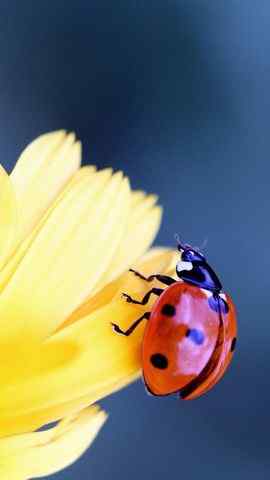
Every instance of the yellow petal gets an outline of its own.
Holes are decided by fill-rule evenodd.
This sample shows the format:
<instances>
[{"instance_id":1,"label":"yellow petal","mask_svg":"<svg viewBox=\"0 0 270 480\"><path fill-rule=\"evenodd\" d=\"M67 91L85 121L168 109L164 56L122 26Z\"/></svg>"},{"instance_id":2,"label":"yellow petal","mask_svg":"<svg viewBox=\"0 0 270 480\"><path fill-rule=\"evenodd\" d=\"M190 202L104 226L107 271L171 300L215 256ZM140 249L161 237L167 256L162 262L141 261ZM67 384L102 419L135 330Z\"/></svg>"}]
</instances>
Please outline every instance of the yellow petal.
<instances>
[{"instance_id":1,"label":"yellow petal","mask_svg":"<svg viewBox=\"0 0 270 480\"><path fill-rule=\"evenodd\" d=\"M46 337L55 329L80 305L95 286L110 264L126 226L130 203L130 191L128 181L119 173L112 176L110 171L105 170L97 173L89 172L89 178L85 174L62 197L44 223L0 296L0 339L3 344L19 343L21 349L27 350L34 344ZM22 335L25 340L21 342Z\"/></svg>"},{"instance_id":2,"label":"yellow petal","mask_svg":"<svg viewBox=\"0 0 270 480\"><path fill-rule=\"evenodd\" d=\"M147 195L142 192L133 192L131 200L131 208L128 220L127 230L125 232L117 251L114 256L113 261L102 280L101 286L107 283L115 278L126 270L132 265L145 253L152 243L160 226L162 211L160 207L154 206L158 198L154 195Z\"/></svg>"},{"instance_id":3,"label":"yellow petal","mask_svg":"<svg viewBox=\"0 0 270 480\"><path fill-rule=\"evenodd\" d=\"M89 407L78 414L64 419L55 427L45 431L29 433L0 439L0 478L8 480L26 480L32 478L39 478L46 475L50 475L58 471L63 469L78 459L90 445L103 425L106 419L106 414L97 407Z\"/></svg>"},{"instance_id":4,"label":"yellow petal","mask_svg":"<svg viewBox=\"0 0 270 480\"><path fill-rule=\"evenodd\" d=\"M52 212L62 201L64 197L72 191L77 192L77 187L81 188L83 181L88 182L91 176L97 169L93 166L85 166L77 171L73 176L61 193L56 199L43 216L38 223L33 229L31 233L19 246L16 250L14 254L10 257L8 261L4 267L0 272L0 292L2 291L9 281L25 254L32 244L35 238L50 216Z\"/></svg>"},{"instance_id":5,"label":"yellow petal","mask_svg":"<svg viewBox=\"0 0 270 480\"><path fill-rule=\"evenodd\" d=\"M79 168L81 160L81 146L79 142L75 142L75 134L67 134L63 131L59 131L40 136L25 149L18 160L12 173L11 178L20 207L20 232L17 240L18 242L28 234L76 170Z\"/></svg>"},{"instance_id":6,"label":"yellow petal","mask_svg":"<svg viewBox=\"0 0 270 480\"><path fill-rule=\"evenodd\" d=\"M20 419L29 415L29 422L28 427L31 428L31 413L37 425L39 414L41 423L58 419L51 416L56 412L57 406L62 405L72 408L72 402L77 403L85 397L91 403L109 394L132 381L139 375L141 364L141 345L144 328L143 324L128 338L116 334L113 330L111 325L112 321L120 324L122 328L126 328L145 311L145 307L128 304L121 298L117 297L111 303L96 310L89 315L63 329L45 342L28 360L26 355L24 361L17 365L10 359L10 365L6 359L1 360L5 365L5 375L2 379L0 402L1 421L0 430L2 434L9 432L15 425L19 428L25 428L25 424L20 424ZM128 273L120 289L136 295L142 294L149 289L149 285ZM140 268L146 274L158 271L162 273L160 265L164 266L164 253L154 255L151 262ZM171 266L174 252L167 251L167 267Z\"/></svg>"},{"instance_id":7,"label":"yellow petal","mask_svg":"<svg viewBox=\"0 0 270 480\"><path fill-rule=\"evenodd\" d=\"M13 188L11 183L10 178L3 168L0 165L0 269L11 253L13 249L18 227L17 205L15 196Z\"/></svg>"}]
</instances>

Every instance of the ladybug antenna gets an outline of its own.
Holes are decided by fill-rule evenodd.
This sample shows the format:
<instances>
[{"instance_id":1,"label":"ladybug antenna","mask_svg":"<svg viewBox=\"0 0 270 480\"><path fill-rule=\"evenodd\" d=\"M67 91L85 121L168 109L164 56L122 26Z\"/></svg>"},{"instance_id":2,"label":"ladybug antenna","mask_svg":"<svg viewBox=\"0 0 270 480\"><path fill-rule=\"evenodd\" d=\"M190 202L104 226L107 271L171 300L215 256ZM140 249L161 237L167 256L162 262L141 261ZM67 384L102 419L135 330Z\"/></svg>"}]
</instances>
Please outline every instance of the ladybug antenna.
<instances>
[{"instance_id":1,"label":"ladybug antenna","mask_svg":"<svg viewBox=\"0 0 270 480\"><path fill-rule=\"evenodd\" d=\"M208 238L206 236L205 238L200 246L201 247L197 247L198 251L203 251L206 246L208 242Z\"/></svg>"},{"instance_id":2,"label":"ladybug antenna","mask_svg":"<svg viewBox=\"0 0 270 480\"><path fill-rule=\"evenodd\" d=\"M202 244L201 249L203 250L206 246L208 242L208 237L205 237L205 238Z\"/></svg>"},{"instance_id":3,"label":"ladybug antenna","mask_svg":"<svg viewBox=\"0 0 270 480\"><path fill-rule=\"evenodd\" d=\"M186 249L186 245L182 244L179 236L176 232L174 236L174 237L177 243L177 247L179 251L184 250Z\"/></svg>"}]
</instances>

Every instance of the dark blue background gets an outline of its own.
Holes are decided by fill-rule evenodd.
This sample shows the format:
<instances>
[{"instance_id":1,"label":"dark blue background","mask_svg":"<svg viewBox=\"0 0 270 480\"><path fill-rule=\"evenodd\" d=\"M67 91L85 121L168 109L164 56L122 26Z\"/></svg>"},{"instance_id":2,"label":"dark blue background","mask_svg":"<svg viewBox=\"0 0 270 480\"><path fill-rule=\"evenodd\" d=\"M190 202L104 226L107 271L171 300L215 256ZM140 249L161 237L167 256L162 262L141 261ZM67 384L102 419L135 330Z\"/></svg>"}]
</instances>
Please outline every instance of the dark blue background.
<instances>
[{"instance_id":1,"label":"dark blue background","mask_svg":"<svg viewBox=\"0 0 270 480\"><path fill-rule=\"evenodd\" d=\"M88 453L70 469L55 476L55 480L89 478L104 480L115 478L124 480L177 478L240 479L267 478L270 473L269 435L270 425L269 345L270 331L269 304L269 251L270 57L270 3L266 1L137 1L68 0L49 2L1 2L0 14L0 146L1 162L10 168L25 144L42 132L59 128L74 129L84 143L84 162L124 169L135 186L159 193L165 209L164 221L158 239L161 244L173 244L173 234L178 231L183 239L196 245L208 238L207 250L209 259L221 275L224 284L233 296L239 311L240 338L234 363L223 381L208 395L194 402L179 402L175 398L155 399L147 397L140 382L101 402L110 413L109 421Z\"/></svg>"}]
</instances>

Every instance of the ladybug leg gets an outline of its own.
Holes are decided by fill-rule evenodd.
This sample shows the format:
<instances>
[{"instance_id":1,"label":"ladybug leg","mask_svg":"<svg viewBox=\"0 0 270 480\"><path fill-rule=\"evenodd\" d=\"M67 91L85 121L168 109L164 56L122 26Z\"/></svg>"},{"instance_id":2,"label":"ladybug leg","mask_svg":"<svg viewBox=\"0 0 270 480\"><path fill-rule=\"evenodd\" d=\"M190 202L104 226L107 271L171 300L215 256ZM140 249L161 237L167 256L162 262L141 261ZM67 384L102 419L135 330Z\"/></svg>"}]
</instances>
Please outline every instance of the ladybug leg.
<instances>
[{"instance_id":1,"label":"ladybug leg","mask_svg":"<svg viewBox=\"0 0 270 480\"><path fill-rule=\"evenodd\" d=\"M130 303L142 305L146 305L148 302L151 295L152 294L154 294L158 296L163 292L163 289L157 288L153 288L148 292L146 293L142 300L136 300L132 298L132 297L125 293L122 294L123 297L125 297L127 302Z\"/></svg>"},{"instance_id":2,"label":"ladybug leg","mask_svg":"<svg viewBox=\"0 0 270 480\"><path fill-rule=\"evenodd\" d=\"M141 322L142 320L147 319L147 321L150 317L150 312L146 312L132 324L131 325L126 331L122 330L117 324L112 323L113 328L115 332L125 336L129 336L136 328Z\"/></svg>"},{"instance_id":3,"label":"ladybug leg","mask_svg":"<svg viewBox=\"0 0 270 480\"><path fill-rule=\"evenodd\" d=\"M166 285L170 285L176 282L176 280L168 276L164 275L156 274L146 277L139 272L136 271L132 269L129 269L129 271L133 273L140 278L145 281L150 282L154 280L155 279Z\"/></svg>"}]
</instances>

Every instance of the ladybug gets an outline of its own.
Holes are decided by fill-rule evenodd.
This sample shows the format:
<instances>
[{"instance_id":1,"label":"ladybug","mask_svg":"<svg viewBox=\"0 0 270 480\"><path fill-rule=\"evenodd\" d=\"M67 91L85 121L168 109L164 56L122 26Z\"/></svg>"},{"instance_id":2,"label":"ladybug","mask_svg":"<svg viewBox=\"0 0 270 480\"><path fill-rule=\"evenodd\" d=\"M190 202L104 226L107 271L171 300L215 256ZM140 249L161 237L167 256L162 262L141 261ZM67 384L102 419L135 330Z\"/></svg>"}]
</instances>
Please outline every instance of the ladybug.
<instances>
[{"instance_id":1,"label":"ladybug","mask_svg":"<svg viewBox=\"0 0 270 480\"><path fill-rule=\"evenodd\" d=\"M223 375L231 360L236 344L236 337L237 331L235 306L230 296L222 292L222 286L219 279L200 251L188 245L179 243L178 247L180 258L176 265L176 273L179 280L163 275L156 274L146 277L134 270L130 271L143 280L149 282L157 280L167 286L163 289L154 287L145 295L141 301L133 299L127 294L123 294L127 302L142 305L146 305L152 294L159 297L153 306L151 312L146 312L124 332L118 325L113 324L114 330L118 333L129 336L144 318L148 320L144 335L142 350L143 376L147 390L155 396L162 396L179 393L181 398L188 400L196 398L205 393L214 386Z\"/></svg>"}]
</instances>

